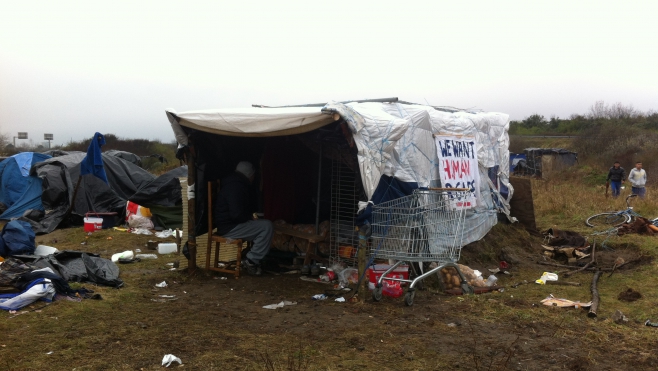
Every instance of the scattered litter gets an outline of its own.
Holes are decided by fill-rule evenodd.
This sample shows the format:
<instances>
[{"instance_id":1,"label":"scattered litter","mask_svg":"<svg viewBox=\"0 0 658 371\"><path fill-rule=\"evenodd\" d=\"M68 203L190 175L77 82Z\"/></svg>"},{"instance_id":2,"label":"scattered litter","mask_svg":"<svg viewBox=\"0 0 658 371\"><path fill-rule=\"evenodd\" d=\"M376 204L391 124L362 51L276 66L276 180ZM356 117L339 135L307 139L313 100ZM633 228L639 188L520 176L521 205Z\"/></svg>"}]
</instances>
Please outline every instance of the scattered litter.
<instances>
[{"instance_id":1,"label":"scattered litter","mask_svg":"<svg viewBox=\"0 0 658 371\"><path fill-rule=\"evenodd\" d=\"M508 275L512 274L508 271L503 271L503 274Z\"/></svg>"},{"instance_id":2,"label":"scattered litter","mask_svg":"<svg viewBox=\"0 0 658 371\"><path fill-rule=\"evenodd\" d=\"M493 269L488 269L488 270L491 274L495 274L501 272L501 269L500 268L497 268Z\"/></svg>"},{"instance_id":3,"label":"scattered litter","mask_svg":"<svg viewBox=\"0 0 658 371\"><path fill-rule=\"evenodd\" d=\"M164 298L174 298L177 296L173 295L166 295L163 294L159 295L159 297Z\"/></svg>"},{"instance_id":4,"label":"scattered litter","mask_svg":"<svg viewBox=\"0 0 658 371\"><path fill-rule=\"evenodd\" d=\"M117 227L113 227L113 230L121 232L127 232L128 230L127 228Z\"/></svg>"},{"instance_id":5,"label":"scattered litter","mask_svg":"<svg viewBox=\"0 0 658 371\"><path fill-rule=\"evenodd\" d=\"M457 327L457 324L453 323L448 323L447 326L450 327Z\"/></svg>"},{"instance_id":6,"label":"scattered litter","mask_svg":"<svg viewBox=\"0 0 658 371\"><path fill-rule=\"evenodd\" d=\"M156 302L165 302L178 300L178 298L176 297L172 298L165 298L155 299L151 299L151 301Z\"/></svg>"},{"instance_id":7,"label":"scattered litter","mask_svg":"<svg viewBox=\"0 0 658 371\"><path fill-rule=\"evenodd\" d=\"M175 237L175 235L176 231L169 229L170 230L165 230L158 232L155 233L155 236L159 238L165 238L173 236ZM183 233L184 232L179 230L178 233L179 236L182 237Z\"/></svg>"},{"instance_id":8,"label":"scattered litter","mask_svg":"<svg viewBox=\"0 0 658 371\"><path fill-rule=\"evenodd\" d=\"M178 362L179 364L183 364L182 363L181 359L177 357L172 354L169 354L165 355L162 361L162 366L168 367L170 366L172 362Z\"/></svg>"},{"instance_id":9,"label":"scattered litter","mask_svg":"<svg viewBox=\"0 0 658 371\"><path fill-rule=\"evenodd\" d=\"M618 296L618 300L629 302L632 302L642 298L642 294L636 291L631 288L630 288L625 291L620 293Z\"/></svg>"},{"instance_id":10,"label":"scattered litter","mask_svg":"<svg viewBox=\"0 0 658 371\"><path fill-rule=\"evenodd\" d=\"M583 303L579 301L573 301L566 299L560 298L556 298L551 294L546 298L539 302L546 306L569 307L581 308L579 307L587 308L591 306L592 302Z\"/></svg>"},{"instance_id":11,"label":"scattered litter","mask_svg":"<svg viewBox=\"0 0 658 371\"><path fill-rule=\"evenodd\" d=\"M298 270L293 270L285 272L282 274L298 274L301 272Z\"/></svg>"},{"instance_id":12,"label":"scattered litter","mask_svg":"<svg viewBox=\"0 0 658 371\"><path fill-rule=\"evenodd\" d=\"M113 240L113 237L111 236L109 236L105 239L109 240Z\"/></svg>"},{"instance_id":13,"label":"scattered litter","mask_svg":"<svg viewBox=\"0 0 658 371\"><path fill-rule=\"evenodd\" d=\"M612 315L611 319L616 323L621 324L628 323L629 319L621 312L622 311L616 310L614 314Z\"/></svg>"},{"instance_id":14,"label":"scattered litter","mask_svg":"<svg viewBox=\"0 0 658 371\"><path fill-rule=\"evenodd\" d=\"M159 254L168 254L177 252L177 244L175 243L159 243L157 249Z\"/></svg>"},{"instance_id":15,"label":"scattered litter","mask_svg":"<svg viewBox=\"0 0 658 371\"><path fill-rule=\"evenodd\" d=\"M135 228L133 229L132 229L131 233L136 234L149 235L153 235L153 233L149 230L145 228Z\"/></svg>"},{"instance_id":16,"label":"scattered litter","mask_svg":"<svg viewBox=\"0 0 658 371\"><path fill-rule=\"evenodd\" d=\"M649 319L647 319L645 323L645 326L656 327L658 327L658 323L652 322L651 323Z\"/></svg>"},{"instance_id":17,"label":"scattered litter","mask_svg":"<svg viewBox=\"0 0 658 371\"><path fill-rule=\"evenodd\" d=\"M156 287L163 288L168 286L166 282L167 281L162 281L162 282L155 285Z\"/></svg>"},{"instance_id":18,"label":"scattered litter","mask_svg":"<svg viewBox=\"0 0 658 371\"><path fill-rule=\"evenodd\" d=\"M46 355L50 355L54 353L53 351L49 351L51 352L47 352Z\"/></svg>"},{"instance_id":19,"label":"scattered litter","mask_svg":"<svg viewBox=\"0 0 658 371\"><path fill-rule=\"evenodd\" d=\"M327 295L323 294L319 294L312 296L312 299L315 300L323 300L327 299Z\"/></svg>"},{"instance_id":20,"label":"scattered litter","mask_svg":"<svg viewBox=\"0 0 658 371\"><path fill-rule=\"evenodd\" d=\"M322 281L322 280L318 278L314 278L306 276L300 276L300 279L304 281L311 282L327 284L333 284L330 282Z\"/></svg>"},{"instance_id":21,"label":"scattered litter","mask_svg":"<svg viewBox=\"0 0 658 371\"><path fill-rule=\"evenodd\" d=\"M280 303L263 306L264 309L277 309L286 306L296 305L298 303L294 302L286 301L281 301Z\"/></svg>"},{"instance_id":22,"label":"scattered litter","mask_svg":"<svg viewBox=\"0 0 658 371\"><path fill-rule=\"evenodd\" d=\"M138 254L134 257L141 259L156 259L158 258L156 254Z\"/></svg>"},{"instance_id":23,"label":"scattered litter","mask_svg":"<svg viewBox=\"0 0 658 371\"><path fill-rule=\"evenodd\" d=\"M489 276L485 283L489 287L495 286L497 281L497 277L493 274Z\"/></svg>"},{"instance_id":24,"label":"scattered litter","mask_svg":"<svg viewBox=\"0 0 658 371\"><path fill-rule=\"evenodd\" d=\"M111 261L115 263L119 261L120 260L131 260L135 257L132 250L128 250L121 253L112 254Z\"/></svg>"},{"instance_id":25,"label":"scattered litter","mask_svg":"<svg viewBox=\"0 0 658 371\"><path fill-rule=\"evenodd\" d=\"M175 264L172 262L168 263L165 264L168 266L172 266Z\"/></svg>"},{"instance_id":26,"label":"scattered litter","mask_svg":"<svg viewBox=\"0 0 658 371\"><path fill-rule=\"evenodd\" d=\"M168 270L173 271L177 270L177 268L173 268L173 267Z\"/></svg>"},{"instance_id":27,"label":"scattered litter","mask_svg":"<svg viewBox=\"0 0 658 371\"><path fill-rule=\"evenodd\" d=\"M501 270L508 269L509 269L509 264L505 261L500 261L499 266Z\"/></svg>"},{"instance_id":28,"label":"scattered litter","mask_svg":"<svg viewBox=\"0 0 658 371\"><path fill-rule=\"evenodd\" d=\"M227 277L214 277L214 279L219 280L227 280Z\"/></svg>"},{"instance_id":29,"label":"scattered litter","mask_svg":"<svg viewBox=\"0 0 658 371\"><path fill-rule=\"evenodd\" d=\"M544 285L548 281L558 281L558 275L554 273L547 272L543 272L542 276L537 280L535 281L536 283Z\"/></svg>"},{"instance_id":30,"label":"scattered litter","mask_svg":"<svg viewBox=\"0 0 658 371\"><path fill-rule=\"evenodd\" d=\"M341 302L341 303L346 301L344 297L338 297L340 298L336 298L335 301L337 302Z\"/></svg>"},{"instance_id":31,"label":"scattered litter","mask_svg":"<svg viewBox=\"0 0 658 371\"><path fill-rule=\"evenodd\" d=\"M513 288L516 288L521 285L522 285L530 283L526 280L520 282L518 282L510 286Z\"/></svg>"},{"instance_id":32,"label":"scattered litter","mask_svg":"<svg viewBox=\"0 0 658 371\"><path fill-rule=\"evenodd\" d=\"M135 252L140 253L141 251L141 249L135 249Z\"/></svg>"}]
</instances>

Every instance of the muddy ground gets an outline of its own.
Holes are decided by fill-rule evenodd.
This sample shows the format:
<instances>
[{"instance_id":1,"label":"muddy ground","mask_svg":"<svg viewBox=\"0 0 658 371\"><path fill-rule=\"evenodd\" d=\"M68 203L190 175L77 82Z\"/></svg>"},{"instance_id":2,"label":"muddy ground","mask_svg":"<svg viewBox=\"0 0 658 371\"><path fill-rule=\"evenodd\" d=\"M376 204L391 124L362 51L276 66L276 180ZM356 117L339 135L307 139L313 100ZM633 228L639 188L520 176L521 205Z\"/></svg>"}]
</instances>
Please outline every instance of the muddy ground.
<instances>
[{"instance_id":1,"label":"muddy ground","mask_svg":"<svg viewBox=\"0 0 658 371\"><path fill-rule=\"evenodd\" d=\"M582 283L581 287L552 287L529 284L511 288L511 284L524 280L535 281L548 267L535 264L540 257L540 240L525 235L515 237L526 242L508 252L516 261L508 275L499 275L499 283L505 291L472 296L451 296L440 293L431 283L416 295L414 305L408 308L401 298L373 302L368 293L364 303L336 303L333 298L315 302L310 296L324 292L331 286L299 280L299 275L271 275L221 279L223 275L170 271L166 264L184 258L177 255L162 256L158 259L120 266L126 286L119 290L82 284L101 294L105 300L60 301L47 306L36 304L19 316L0 313L0 370L158 370L164 354L173 354L182 359L184 365L171 367L192 370L456 370L599 370L658 369L656 329L644 326L644 316L654 314L656 292L637 286L642 270L649 270L653 263L622 269L611 278L601 278L602 305L599 318L589 319L585 309L544 307L538 302L551 293L574 300L589 301L591 273L576 274L568 280ZM37 238L45 242L57 240L57 247L97 252L107 257L114 252L143 246L148 237L102 231L88 239L76 228ZM495 258L501 247L485 240L478 245L465 248L463 260L476 270L494 266L494 260L487 260L487 253ZM645 297L633 302L620 302L616 297L628 287L639 289ZM631 258L640 253L630 245L610 254L602 252L601 261L615 260L607 255L624 253ZM612 322L610 316L620 307L631 319L622 325ZM261 307L283 301L295 301L294 305L271 311ZM153 286L164 279L170 285L164 289ZM512 234L519 232L504 226L495 229ZM175 300L164 300L159 295L175 295Z\"/></svg>"}]
</instances>

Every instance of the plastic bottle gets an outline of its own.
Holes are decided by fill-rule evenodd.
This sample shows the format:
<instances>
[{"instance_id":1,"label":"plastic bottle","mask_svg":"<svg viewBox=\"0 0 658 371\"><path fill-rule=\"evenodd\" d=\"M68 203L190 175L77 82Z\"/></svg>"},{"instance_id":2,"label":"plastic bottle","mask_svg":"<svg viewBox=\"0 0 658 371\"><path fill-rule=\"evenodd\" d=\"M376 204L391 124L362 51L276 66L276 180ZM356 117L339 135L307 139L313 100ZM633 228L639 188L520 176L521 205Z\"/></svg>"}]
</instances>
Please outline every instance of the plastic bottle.
<instances>
[{"instance_id":1,"label":"plastic bottle","mask_svg":"<svg viewBox=\"0 0 658 371\"><path fill-rule=\"evenodd\" d=\"M486 281L486 285L489 287L495 286L497 281L497 277L494 275L490 275Z\"/></svg>"}]
</instances>

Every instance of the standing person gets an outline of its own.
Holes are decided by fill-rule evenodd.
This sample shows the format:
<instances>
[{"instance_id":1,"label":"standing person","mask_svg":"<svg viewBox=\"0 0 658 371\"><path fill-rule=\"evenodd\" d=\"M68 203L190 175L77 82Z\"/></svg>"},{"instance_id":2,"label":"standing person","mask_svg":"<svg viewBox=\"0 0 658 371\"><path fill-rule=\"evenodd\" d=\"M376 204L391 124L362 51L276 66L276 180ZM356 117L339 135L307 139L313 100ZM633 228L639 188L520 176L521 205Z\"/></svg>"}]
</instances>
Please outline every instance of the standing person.
<instances>
[{"instance_id":1,"label":"standing person","mask_svg":"<svg viewBox=\"0 0 658 371\"><path fill-rule=\"evenodd\" d=\"M612 197L617 198L620 193L621 185L625 180L625 170L621 167L619 162L615 161L613 165L609 170L608 177L607 175L607 180L610 184L612 189Z\"/></svg>"},{"instance_id":2,"label":"standing person","mask_svg":"<svg viewBox=\"0 0 658 371\"><path fill-rule=\"evenodd\" d=\"M237 166L235 172L222 179L220 190L213 209L214 224L217 228L217 234L226 238L241 239L253 242L253 246L241 263L242 267L247 269L247 273L254 275L262 275L260 262L269 251L273 235L273 224L268 220L257 220L254 214L253 200L250 195L251 185L254 179L255 169L251 163L242 160Z\"/></svg>"},{"instance_id":3,"label":"standing person","mask_svg":"<svg viewBox=\"0 0 658 371\"><path fill-rule=\"evenodd\" d=\"M628 178L632 185L632 194L638 195L640 198L644 198L646 191L645 186L647 177L646 172L642 167L642 162L637 162L634 168L630 172Z\"/></svg>"}]
</instances>

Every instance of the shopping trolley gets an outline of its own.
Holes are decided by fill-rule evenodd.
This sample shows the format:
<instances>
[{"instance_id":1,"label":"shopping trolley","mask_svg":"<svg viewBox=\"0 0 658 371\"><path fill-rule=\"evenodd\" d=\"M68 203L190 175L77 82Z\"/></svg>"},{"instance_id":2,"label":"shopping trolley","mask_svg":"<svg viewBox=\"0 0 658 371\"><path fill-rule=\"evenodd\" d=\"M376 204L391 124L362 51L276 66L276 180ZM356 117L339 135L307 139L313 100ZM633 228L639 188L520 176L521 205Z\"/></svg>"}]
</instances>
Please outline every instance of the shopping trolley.
<instances>
[{"instance_id":1,"label":"shopping trolley","mask_svg":"<svg viewBox=\"0 0 658 371\"><path fill-rule=\"evenodd\" d=\"M412 306L415 294L415 287L418 282L446 267L454 267L460 278L463 294L473 293L473 288L468 284L456 263L460 256L466 210L473 201L470 189L457 189L435 188L433 189L417 189L410 195L373 206L371 229L372 244L371 248L373 259L396 259L396 263L383 273L376 283L372 294L375 301L382 300L382 284L384 280L410 283L405 298L405 304ZM404 262L436 262L438 266L412 279L386 277Z\"/></svg>"}]
</instances>

